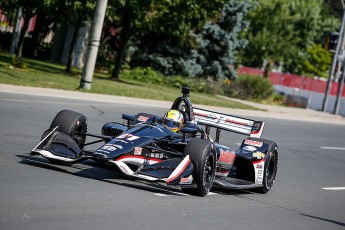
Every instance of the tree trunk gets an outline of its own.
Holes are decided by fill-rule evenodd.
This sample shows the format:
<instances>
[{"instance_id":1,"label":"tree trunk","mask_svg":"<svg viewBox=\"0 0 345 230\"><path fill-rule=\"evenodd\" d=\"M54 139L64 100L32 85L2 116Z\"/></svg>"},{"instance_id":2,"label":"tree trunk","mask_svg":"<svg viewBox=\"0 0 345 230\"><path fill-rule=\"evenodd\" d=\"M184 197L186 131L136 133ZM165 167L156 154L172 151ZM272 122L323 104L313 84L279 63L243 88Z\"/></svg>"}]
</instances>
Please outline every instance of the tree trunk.
<instances>
[{"instance_id":1,"label":"tree trunk","mask_svg":"<svg viewBox=\"0 0 345 230\"><path fill-rule=\"evenodd\" d=\"M35 28L32 34L32 38L33 44L32 42L32 47L30 47L30 55L33 57L37 57L40 44L43 36L42 35L44 32L45 34L45 21L47 21L47 19L44 14L40 13L37 13L36 18Z\"/></svg>"},{"instance_id":2,"label":"tree trunk","mask_svg":"<svg viewBox=\"0 0 345 230\"><path fill-rule=\"evenodd\" d=\"M115 66L113 71L112 74L111 79L116 80L120 79L119 78L119 73L120 73L124 58L128 41L129 40L122 40L120 43L119 48L118 48L115 62Z\"/></svg>"},{"instance_id":3,"label":"tree trunk","mask_svg":"<svg viewBox=\"0 0 345 230\"><path fill-rule=\"evenodd\" d=\"M68 60L66 68L66 72L68 73L72 73L72 69L73 55L75 48L77 39L81 25L81 21L78 19L77 23L75 25L74 31L72 39L71 44L69 51Z\"/></svg>"},{"instance_id":4,"label":"tree trunk","mask_svg":"<svg viewBox=\"0 0 345 230\"><path fill-rule=\"evenodd\" d=\"M10 49L9 48L9 53L14 55L16 52L19 40L20 35L21 27L22 11L21 8L18 8L16 12L15 21L14 27L12 35Z\"/></svg>"},{"instance_id":5,"label":"tree trunk","mask_svg":"<svg viewBox=\"0 0 345 230\"><path fill-rule=\"evenodd\" d=\"M17 53L17 57L20 58L22 57L22 54L24 45L25 35L28 28L31 17L29 18L24 18L24 24L22 29L21 32L18 45L19 44Z\"/></svg>"},{"instance_id":6,"label":"tree trunk","mask_svg":"<svg viewBox=\"0 0 345 230\"><path fill-rule=\"evenodd\" d=\"M122 29L120 37L120 43L119 48L118 48L116 57L114 70L113 70L111 78L113 80L119 80L119 75L123 62L125 56L126 48L127 50L127 45L131 35L131 31L130 25L131 21L130 14L127 14L125 11L124 14L123 13L121 22L122 26Z\"/></svg>"}]
</instances>

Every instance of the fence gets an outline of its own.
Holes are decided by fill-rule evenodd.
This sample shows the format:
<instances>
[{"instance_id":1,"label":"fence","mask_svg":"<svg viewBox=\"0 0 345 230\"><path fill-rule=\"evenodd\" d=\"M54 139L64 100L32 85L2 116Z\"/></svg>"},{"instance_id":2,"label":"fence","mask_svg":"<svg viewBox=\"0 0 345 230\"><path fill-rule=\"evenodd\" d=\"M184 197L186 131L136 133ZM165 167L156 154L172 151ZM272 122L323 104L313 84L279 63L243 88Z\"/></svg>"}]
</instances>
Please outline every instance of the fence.
<instances>
[{"instance_id":1,"label":"fence","mask_svg":"<svg viewBox=\"0 0 345 230\"><path fill-rule=\"evenodd\" d=\"M273 85L278 85L288 87L301 89L314 92L321 93L325 93L327 83L327 79L318 79L307 77L286 73L270 72L269 78ZM263 76L264 71L259 69L247 67L238 67L238 74L246 74L256 76ZM330 90L330 95L336 96L338 89L338 83L332 82ZM342 97L345 97L345 87L342 93Z\"/></svg>"}]
</instances>

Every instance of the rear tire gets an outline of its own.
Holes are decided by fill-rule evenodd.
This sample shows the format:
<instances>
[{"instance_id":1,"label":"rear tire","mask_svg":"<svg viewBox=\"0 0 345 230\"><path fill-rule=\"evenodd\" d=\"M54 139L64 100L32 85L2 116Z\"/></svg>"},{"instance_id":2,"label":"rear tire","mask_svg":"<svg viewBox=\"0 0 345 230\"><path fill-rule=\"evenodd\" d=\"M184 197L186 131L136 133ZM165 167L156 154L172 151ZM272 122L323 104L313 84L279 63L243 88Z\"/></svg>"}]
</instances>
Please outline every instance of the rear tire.
<instances>
[{"instance_id":1,"label":"rear tire","mask_svg":"<svg viewBox=\"0 0 345 230\"><path fill-rule=\"evenodd\" d=\"M208 194L212 187L215 176L216 162L216 157L214 145L211 141L196 138L189 141L184 151L184 156L189 155L194 166L193 179L197 186L197 188L181 188L183 192L190 194L201 196L204 196Z\"/></svg>"},{"instance_id":2,"label":"rear tire","mask_svg":"<svg viewBox=\"0 0 345 230\"><path fill-rule=\"evenodd\" d=\"M42 135L42 139L52 130L57 126L59 126L58 130L59 132L63 132L71 136L75 141L81 149L83 148L86 140L86 135L82 135L87 133L87 118L82 114L73 111L67 110L62 110L56 115L51 124L50 129L46 130Z\"/></svg>"}]
</instances>

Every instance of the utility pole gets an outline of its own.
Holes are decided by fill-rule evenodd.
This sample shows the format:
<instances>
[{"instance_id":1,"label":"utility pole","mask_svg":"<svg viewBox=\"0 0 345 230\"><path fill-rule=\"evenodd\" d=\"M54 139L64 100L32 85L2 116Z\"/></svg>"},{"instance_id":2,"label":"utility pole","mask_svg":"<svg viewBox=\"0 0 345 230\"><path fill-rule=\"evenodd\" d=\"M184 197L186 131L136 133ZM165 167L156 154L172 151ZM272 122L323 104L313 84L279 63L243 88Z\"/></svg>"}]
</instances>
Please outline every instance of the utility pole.
<instances>
[{"instance_id":1,"label":"utility pole","mask_svg":"<svg viewBox=\"0 0 345 230\"><path fill-rule=\"evenodd\" d=\"M330 88L331 88L332 80L334 73L336 64L337 64L340 47L341 49L343 45L344 34L345 14L345 7L344 0L340 0L343 8L343 18L341 22L340 28L339 39L338 37L337 47L334 53L332 65L331 69L330 69L327 83L326 88L325 95L323 99L322 106L322 111L325 112L327 111L328 101L328 96Z\"/></svg>"},{"instance_id":2,"label":"utility pole","mask_svg":"<svg viewBox=\"0 0 345 230\"><path fill-rule=\"evenodd\" d=\"M88 47L86 58L86 61L84 65L82 76L80 82L80 88L90 90L91 88L92 80L98 52L103 24L107 5L107 0L98 0L96 6L91 31Z\"/></svg>"},{"instance_id":3,"label":"utility pole","mask_svg":"<svg viewBox=\"0 0 345 230\"><path fill-rule=\"evenodd\" d=\"M328 103L328 98L331 85L333 76L335 71L336 64L338 59L339 51L343 43L344 35L343 33L344 29L345 19L345 15L344 0L341 0L341 1L343 8L343 16L340 28L340 31L336 49L334 54L333 59L332 65L329 74L328 82L327 82L325 94L322 106L322 111L325 112L327 111Z\"/></svg>"},{"instance_id":4,"label":"utility pole","mask_svg":"<svg viewBox=\"0 0 345 230\"><path fill-rule=\"evenodd\" d=\"M15 23L13 30L10 47L9 52L9 53L14 55L16 52L17 47L21 30L22 14L21 8L20 6L17 10L16 14Z\"/></svg>"},{"instance_id":5,"label":"utility pole","mask_svg":"<svg viewBox=\"0 0 345 230\"><path fill-rule=\"evenodd\" d=\"M345 74L345 60L343 60L342 64L343 68L342 75L341 73L340 81L338 83L338 90L336 99L333 113L336 114L340 113L339 112L340 105L342 93L344 84Z\"/></svg>"}]
</instances>

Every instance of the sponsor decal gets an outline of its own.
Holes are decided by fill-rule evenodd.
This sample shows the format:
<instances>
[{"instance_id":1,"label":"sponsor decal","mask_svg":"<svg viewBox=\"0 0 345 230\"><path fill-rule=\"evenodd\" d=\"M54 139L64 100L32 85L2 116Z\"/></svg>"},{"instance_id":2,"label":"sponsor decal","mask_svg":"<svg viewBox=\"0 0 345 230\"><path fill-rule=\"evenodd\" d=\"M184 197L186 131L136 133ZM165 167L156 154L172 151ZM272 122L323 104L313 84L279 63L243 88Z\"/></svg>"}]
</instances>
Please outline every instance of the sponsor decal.
<instances>
[{"instance_id":1,"label":"sponsor decal","mask_svg":"<svg viewBox=\"0 0 345 230\"><path fill-rule=\"evenodd\" d=\"M246 146L242 148L244 149L242 150L246 150L252 152L253 152L257 150L257 148L253 146Z\"/></svg>"},{"instance_id":2,"label":"sponsor decal","mask_svg":"<svg viewBox=\"0 0 345 230\"><path fill-rule=\"evenodd\" d=\"M255 183L258 184L262 184L263 182L264 167L265 161L263 160L259 161L256 162L258 163L253 163L254 168L255 172Z\"/></svg>"},{"instance_id":3,"label":"sponsor decal","mask_svg":"<svg viewBox=\"0 0 345 230\"><path fill-rule=\"evenodd\" d=\"M164 131L160 128L156 126L150 126L158 130L163 133Z\"/></svg>"},{"instance_id":4,"label":"sponsor decal","mask_svg":"<svg viewBox=\"0 0 345 230\"><path fill-rule=\"evenodd\" d=\"M126 173L129 174L129 173L125 167L121 165L120 164L121 169Z\"/></svg>"},{"instance_id":5,"label":"sponsor decal","mask_svg":"<svg viewBox=\"0 0 345 230\"><path fill-rule=\"evenodd\" d=\"M194 177L190 176L187 178L182 178L180 179L180 183L178 184L192 184L193 180L193 178Z\"/></svg>"},{"instance_id":6,"label":"sponsor decal","mask_svg":"<svg viewBox=\"0 0 345 230\"><path fill-rule=\"evenodd\" d=\"M142 151L142 148L140 147L135 147L134 150L133 154L136 155L141 155Z\"/></svg>"},{"instance_id":7,"label":"sponsor decal","mask_svg":"<svg viewBox=\"0 0 345 230\"><path fill-rule=\"evenodd\" d=\"M146 153L145 156L148 157L153 158L157 158L162 159L164 155L163 153Z\"/></svg>"},{"instance_id":8,"label":"sponsor decal","mask_svg":"<svg viewBox=\"0 0 345 230\"><path fill-rule=\"evenodd\" d=\"M263 142L256 141L252 140L246 139L244 143L244 144L253 146L260 147L263 145Z\"/></svg>"},{"instance_id":9,"label":"sponsor decal","mask_svg":"<svg viewBox=\"0 0 345 230\"><path fill-rule=\"evenodd\" d=\"M261 159L265 157L265 154L261 152L255 152L254 154L253 152L253 157L256 157L257 159Z\"/></svg>"},{"instance_id":10,"label":"sponsor decal","mask_svg":"<svg viewBox=\"0 0 345 230\"><path fill-rule=\"evenodd\" d=\"M235 153L230 151L231 150L224 149L220 149L220 156L217 162L216 173L221 176L226 176L230 171L230 169L235 159Z\"/></svg>"},{"instance_id":11,"label":"sponsor decal","mask_svg":"<svg viewBox=\"0 0 345 230\"><path fill-rule=\"evenodd\" d=\"M108 154L111 152L107 151L101 149L99 149L95 152L101 155L105 155L106 154L101 154L104 153ZM101 151L102 153L100 153Z\"/></svg>"},{"instance_id":12,"label":"sponsor decal","mask_svg":"<svg viewBox=\"0 0 345 230\"><path fill-rule=\"evenodd\" d=\"M257 164L256 167L258 169L262 169L263 166L261 164Z\"/></svg>"},{"instance_id":13,"label":"sponsor decal","mask_svg":"<svg viewBox=\"0 0 345 230\"><path fill-rule=\"evenodd\" d=\"M109 152L114 151L118 149L123 149L123 147L119 145L113 144L106 144L98 151L102 151L106 152L111 151Z\"/></svg>"},{"instance_id":14,"label":"sponsor decal","mask_svg":"<svg viewBox=\"0 0 345 230\"><path fill-rule=\"evenodd\" d=\"M139 116L137 120L140 121L145 122L150 118L143 116Z\"/></svg>"},{"instance_id":15,"label":"sponsor decal","mask_svg":"<svg viewBox=\"0 0 345 230\"><path fill-rule=\"evenodd\" d=\"M251 124L252 123L243 122L241 121L228 118L225 120L228 124L229 123L234 124L242 126L250 126Z\"/></svg>"},{"instance_id":16,"label":"sponsor decal","mask_svg":"<svg viewBox=\"0 0 345 230\"><path fill-rule=\"evenodd\" d=\"M255 183L260 184L262 183L263 179L263 177L262 176L258 176L257 178L256 176L256 180Z\"/></svg>"},{"instance_id":17,"label":"sponsor decal","mask_svg":"<svg viewBox=\"0 0 345 230\"><path fill-rule=\"evenodd\" d=\"M201 113L195 112L194 115L203 117L204 118L210 120L216 120L217 118L217 117L215 114L211 113Z\"/></svg>"},{"instance_id":18,"label":"sponsor decal","mask_svg":"<svg viewBox=\"0 0 345 230\"><path fill-rule=\"evenodd\" d=\"M133 141L139 139L140 137L132 135L133 134L124 134L119 136L116 138L121 139L125 139L131 141Z\"/></svg>"},{"instance_id":19,"label":"sponsor decal","mask_svg":"<svg viewBox=\"0 0 345 230\"><path fill-rule=\"evenodd\" d=\"M232 152L228 150L220 149L220 156L218 162L221 163L228 164L232 164L234 162L235 158L235 153Z\"/></svg>"}]
</instances>

